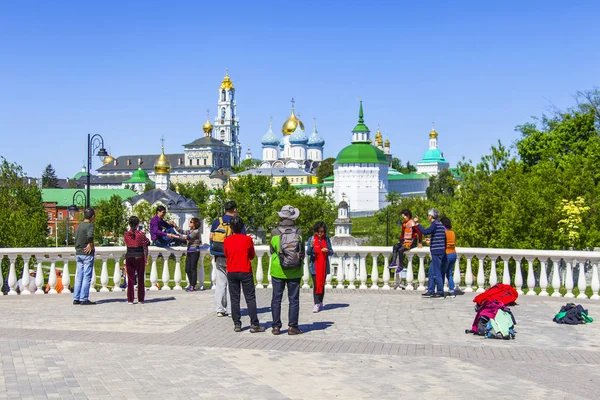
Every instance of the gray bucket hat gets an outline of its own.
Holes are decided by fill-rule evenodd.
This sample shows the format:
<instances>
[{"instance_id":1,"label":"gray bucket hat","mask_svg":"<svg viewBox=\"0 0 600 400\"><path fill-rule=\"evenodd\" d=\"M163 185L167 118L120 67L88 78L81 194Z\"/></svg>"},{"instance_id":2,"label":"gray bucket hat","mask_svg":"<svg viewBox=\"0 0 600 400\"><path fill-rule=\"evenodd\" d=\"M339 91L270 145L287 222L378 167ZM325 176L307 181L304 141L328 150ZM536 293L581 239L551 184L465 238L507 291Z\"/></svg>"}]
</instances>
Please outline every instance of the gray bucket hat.
<instances>
[{"instance_id":1,"label":"gray bucket hat","mask_svg":"<svg viewBox=\"0 0 600 400\"><path fill-rule=\"evenodd\" d=\"M284 206L283 206L280 212L277 212L280 218L293 220L297 219L300 214L300 210L290 205L286 205Z\"/></svg>"}]
</instances>

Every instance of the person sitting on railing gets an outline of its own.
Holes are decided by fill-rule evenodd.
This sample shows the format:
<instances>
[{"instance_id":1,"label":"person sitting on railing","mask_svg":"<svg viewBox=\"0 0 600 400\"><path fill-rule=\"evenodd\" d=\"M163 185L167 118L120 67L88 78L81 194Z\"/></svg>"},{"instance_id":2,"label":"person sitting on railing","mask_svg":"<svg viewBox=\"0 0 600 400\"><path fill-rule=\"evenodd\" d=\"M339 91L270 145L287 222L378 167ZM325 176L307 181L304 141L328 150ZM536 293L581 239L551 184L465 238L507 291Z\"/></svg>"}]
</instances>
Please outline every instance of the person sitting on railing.
<instances>
[{"instance_id":1,"label":"person sitting on railing","mask_svg":"<svg viewBox=\"0 0 600 400\"><path fill-rule=\"evenodd\" d=\"M429 272L428 290L422 296L436 298L445 298L445 294L443 289L442 266L442 259L446 251L446 237L445 228L439 220L439 211L433 207L428 213L428 218L431 223L430 228L424 229L419 223L418 216L413 220L417 223L416 228L424 235L431 235L430 244L431 262Z\"/></svg>"},{"instance_id":2,"label":"person sitting on railing","mask_svg":"<svg viewBox=\"0 0 600 400\"><path fill-rule=\"evenodd\" d=\"M140 304L144 304L145 294L145 267L147 263L149 241L145 234L139 230L139 218L136 216L130 216L128 223L131 229L125 232L124 236L124 240L127 247L127 251L125 257L127 273L127 294L128 304L135 304L134 291L134 280L136 273L139 278L138 291L138 300Z\"/></svg>"},{"instance_id":3,"label":"person sitting on railing","mask_svg":"<svg viewBox=\"0 0 600 400\"><path fill-rule=\"evenodd\" d=\"M322 221L317 221L313 227L314 235L308 241L306 254L309 258L309 271L312 277L313 285L313 292L314 304L313 313L318 313L323 309L323 305L325 285L326 276L330 273L330 265L329 258L333 252L331 242L329 238L326 234L327 230L326 224Z\"/></svg>"},{"instance_id":4,"label":"person sitting on railing","mask_svg":"<svg viewBox=\"0 0 600 400\"><path fill-rule=\"evenodd\" d=\"M173 244L179 244L179 234L177 225L172 221L167 223L164 219L166 215L166 208L160 204L156 209L156 215L150 220L150 234L154 245L160 247L168 247Z\"/></svg>"},{"instance_id":5,"label":"person sitting on railing","mask_svg":"<svg viewBox=\"0 0 600 400\"><path fill-rule=\"evenodd\" d=\"M420 231L415 228L416 224L413 220L411 211L408 209L402 209L401 214L403 220L402 227L402 233L398 242L393 247L392 259L389 265L389 269L395 269L396 276L395 280L397 289L399 286L400 274L404 268L403 264L404 262L404 253L409 250L418 246L421 247L422 235Z\"/></svg>"}]
</instances>

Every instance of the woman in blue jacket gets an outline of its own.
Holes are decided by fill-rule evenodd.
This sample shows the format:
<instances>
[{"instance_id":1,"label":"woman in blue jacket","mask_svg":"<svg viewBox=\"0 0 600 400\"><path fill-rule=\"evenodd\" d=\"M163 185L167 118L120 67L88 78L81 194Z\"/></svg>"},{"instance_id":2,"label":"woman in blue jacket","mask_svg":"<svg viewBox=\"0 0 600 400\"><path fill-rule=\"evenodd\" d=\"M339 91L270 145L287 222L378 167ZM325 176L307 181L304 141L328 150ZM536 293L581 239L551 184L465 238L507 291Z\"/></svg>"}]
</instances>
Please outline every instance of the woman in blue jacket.
<instances>
[{"instance_id":1,"label":"woman in blue jacket","mask_svg":"<svg viewBox=\"0 0 600 400\"><path fill-rule=\"evenodd\" d=\"M323 309L324 290L326 276L330 273L330 265L329 258L333 252L330 239L326 235L327 227L323 221L317 221L313 228L314 234L308 241L306 254L309 256L309 271L312 277L313 283L313 288L314 304L313 313L317 313Z\"/></svg>"}]
</instances>

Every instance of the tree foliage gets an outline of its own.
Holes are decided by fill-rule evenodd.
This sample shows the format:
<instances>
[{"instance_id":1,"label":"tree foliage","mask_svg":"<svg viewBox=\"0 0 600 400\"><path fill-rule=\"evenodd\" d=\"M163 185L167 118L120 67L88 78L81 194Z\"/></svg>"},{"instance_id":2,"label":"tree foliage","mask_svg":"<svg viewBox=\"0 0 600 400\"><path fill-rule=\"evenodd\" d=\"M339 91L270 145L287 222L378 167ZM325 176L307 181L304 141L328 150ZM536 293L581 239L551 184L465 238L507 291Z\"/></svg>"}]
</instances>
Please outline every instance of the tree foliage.
<instances>
[{"instance_id":1,"label":"tree foliage","mask_svg":"<svg viewBox=\"0 0 600 400\"><path fill-rule=\"evenodd\" d=\"M317 178L319 183L323 183L324 179L332 175L334 170L333 165L336 159L334 158L327 158L321 162L318 167L316 173Z\"/></svg>"},{"instance_id":2,"label":"tree foliage","mask_svg":"<svg viewBox=\"0 0 600 400\"><path fill-rule=\"evenodd\" d=\"M42 174L42 187L45 188L57 188L59 187L58 183L58 179L56 175L55 169L53 168L51 164L48 164Z\"/></svg>"},{"instance_id":3,"label":"tree foliage","mask_svg":"<svg viewBox=\"0 0 600 400\"><path fill-rule=\"evenodd\" d=\"M44 208L40 189L34 184L28 184L21 166L9 162L4 158L0 156L0 221L2 221L2 229L0 229L0 247L45 247L45 240L48 232L47 227L48 218Z\"/></svg>"},{"instance_id":4,"label":"tree foliage","mask_svg":"<svg viewBox=\"0 0 600 400\"><path fill-rule=\"evenodd\" d=\"M108 200L101 200L94 208L96 212L96 220L95 224L96 240L101 242L103 237L112 237L119 241L127 228L127 211L125 206L122 202L121 196L114 195Z\"/></svg>"},{"instance_id":5,"label":"tree foliage","mask_svg":"<svg viewBox=\"0 0 600 400\"><path fill-rule=\"evenodd\" d=\"M252 158L250 159L245 159L240 162L240 165L236 166L232 166L232 172L235 173L243 172L252 169L259 168L262 162L261 161L257 159Z\"/></svg>"}]
</instances>

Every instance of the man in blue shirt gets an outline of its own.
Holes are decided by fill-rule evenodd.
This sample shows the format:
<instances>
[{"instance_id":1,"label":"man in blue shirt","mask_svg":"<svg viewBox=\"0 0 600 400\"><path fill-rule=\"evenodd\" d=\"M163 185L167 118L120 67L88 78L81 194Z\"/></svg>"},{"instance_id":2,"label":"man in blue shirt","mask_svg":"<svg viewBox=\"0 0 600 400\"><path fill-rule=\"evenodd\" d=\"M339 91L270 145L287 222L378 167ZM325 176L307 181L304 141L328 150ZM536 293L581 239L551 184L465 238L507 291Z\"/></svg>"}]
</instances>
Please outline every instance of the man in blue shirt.
<instances>
[{"instance_id":1,"label":"man in blue shirt","mask_svg":"<svg viewBox=\"0 0 600 400\"><path fill-rule=\"evenodd\" d=\"M431 262L429 270L428 290L422 296L436 298L445 298L443 286L442 269L442 260L446 251L446 239L445 228L439 220L440 213L437 209L433 208L428 211L428 218L431 223L430 228L424 229L418 222L418 218L414 218L417 223L416 228L424 235L430 235L430 244ZM437 292L435 291L437 287Z\"/></svg>"}]
</instances>

